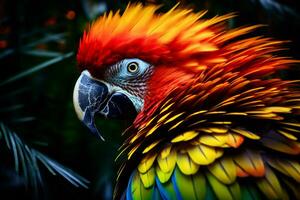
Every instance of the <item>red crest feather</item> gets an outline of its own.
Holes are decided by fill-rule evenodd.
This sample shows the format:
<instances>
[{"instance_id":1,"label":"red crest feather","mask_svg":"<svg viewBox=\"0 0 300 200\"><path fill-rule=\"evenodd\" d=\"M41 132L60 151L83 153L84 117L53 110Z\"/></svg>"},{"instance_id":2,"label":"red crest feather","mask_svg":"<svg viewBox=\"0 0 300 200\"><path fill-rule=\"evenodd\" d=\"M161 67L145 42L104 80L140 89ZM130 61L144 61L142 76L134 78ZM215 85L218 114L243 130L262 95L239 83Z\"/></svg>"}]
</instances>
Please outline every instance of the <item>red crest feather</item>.
<instances>
[{"instance_id":1,"label":"red crest feather","mask_svg":"<svg viewBox=\"0 0 300 200\"><path fill-rule=\"evenodd\" d=\"M202 68L210 63L216 63L224 61L224 57L221 55L220 44L229 39L248 32L256 27L250 27L225 34L223 32L225 27L219 24L232 16L231 14L213 18L208 20L200 19L206 12L194 13L190 10L178 9L174 8L167 13L159 15L155 13L158 7L154 6L143 7L139 4L128 6L121 16L118 12L114 14L111 12L95 21L84 34L81 40L77 56L78 63L81 70L88 69L92 74L96 75L98 70L104 67L115 63L125 58L140 58L154 65L167 65L171 66L178 65Z\"/></svg>"}]
</instances>

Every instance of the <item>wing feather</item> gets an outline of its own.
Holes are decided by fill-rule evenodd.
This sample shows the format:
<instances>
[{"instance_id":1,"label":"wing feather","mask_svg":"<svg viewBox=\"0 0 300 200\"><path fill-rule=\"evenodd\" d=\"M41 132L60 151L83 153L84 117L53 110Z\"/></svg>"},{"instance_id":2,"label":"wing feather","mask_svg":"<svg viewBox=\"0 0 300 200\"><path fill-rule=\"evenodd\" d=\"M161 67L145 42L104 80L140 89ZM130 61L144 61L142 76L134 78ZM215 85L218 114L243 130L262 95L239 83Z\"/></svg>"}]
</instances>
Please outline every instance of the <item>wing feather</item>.
<instances>
[{"instance_id":1,"label":"wing feather","mask_svg":"<svg viewBox=\"0 0 300 200\"><path fill-rule=\"evenodd\" d=\"M218 180L215 176L209 173L207 173L206 176L211 187L218 199L234 200L238 200L241 199L241 193L239 184L236 182L232 184L227 185Z\"/></svg>"},{"instance_id":2,"label":"wing feather","mask_svg":"<svg viewBox=\"0 0 300 200\"><path fill-rule=\"evenodd\" d=\"M189 156L187 153L178 153L177 156L177 165L182 173L187 174L185 175L190 175L194 174L198 171L199 167L199 165L194 162Z\"/></svg>"},{"instance_id":3,"label":"wing feather","mask_svg":"<svg viewBox=\"0 0 300 200\"><path fill-rule=\"evenodd\" d=\"M208 168L212 175L214 175L216 179L225 184L230 184L234 183L236 179L236 174L237 170L232 158L228 157L226 157L218 160L212 164L208 166Z\"/></svg>"},{"instance_id":4,"label":"wing feather","mask_svg":"<svg viewBox=\"0 0 300 200\"><path fill-rule=\"evenodd\" d=\"M264 193L267 198L270 199L283 199L284 193L283 195L283 190L278 179L276 175L270 168L266 168L266 173L265 177L257 180L257 184L262 193Z\"/></svg>"}]
</instances>

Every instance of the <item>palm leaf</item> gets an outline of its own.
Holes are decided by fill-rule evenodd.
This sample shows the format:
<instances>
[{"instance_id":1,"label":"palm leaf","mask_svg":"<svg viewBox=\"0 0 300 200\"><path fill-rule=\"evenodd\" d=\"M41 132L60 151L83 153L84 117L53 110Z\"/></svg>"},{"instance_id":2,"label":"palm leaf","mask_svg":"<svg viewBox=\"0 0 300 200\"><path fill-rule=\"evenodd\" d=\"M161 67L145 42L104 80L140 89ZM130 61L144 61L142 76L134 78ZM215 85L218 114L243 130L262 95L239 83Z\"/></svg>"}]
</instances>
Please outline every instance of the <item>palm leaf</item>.
<instances>
[{"instance_id":1,"label":"palm leaf","mask_svg":"<svg viewBox=\"0 0 300 200\"><path fill-rule=\"evenodd\" d=\"M68 52L70 53L63 54L39 64L21 72L5 80L0 83L0 86L3 86L7 84L11 83L27 76L31 75L31 74L43 69L52 65L65 59L70 57L75 54L72 52Z\"/></svg>"},{"instance_id":2,"label":"palm leaf","mask_svg":"<svg viewBox=\"0 0 300 200\"><path fill-rule=\"evenodd\" d=\"M51 174L55 175L59 174L73 185L77 187L81 187L88 188L89 181L84 178L73 171L52 159L40 152L30 147L21 140L20 137L1 122L0 123L0 143L2 139L13 155L14 161L14 165L16 172L24 177L25 182L27 189L28 187L32 188L36 197L40 195L39 188L43 188L44 183L39 167L41 163L49 170Z\"/></svg>"}]
</instances>

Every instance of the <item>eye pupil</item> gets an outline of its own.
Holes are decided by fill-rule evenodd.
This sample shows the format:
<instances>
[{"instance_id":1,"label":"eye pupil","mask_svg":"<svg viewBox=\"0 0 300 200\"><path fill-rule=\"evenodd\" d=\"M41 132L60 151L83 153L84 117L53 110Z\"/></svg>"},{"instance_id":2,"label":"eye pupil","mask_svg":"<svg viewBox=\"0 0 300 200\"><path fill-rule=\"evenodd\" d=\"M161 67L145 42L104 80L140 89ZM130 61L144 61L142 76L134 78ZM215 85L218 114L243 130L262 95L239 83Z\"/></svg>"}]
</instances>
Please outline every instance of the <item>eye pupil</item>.
<instances>
[{"instance_id":1,"label":"eye pupil","mask_svg":"<svg viewBox=\"0 0 300 200\"><path fill-rule=\"evenodd\" d=\"M138 72L138 64L135 62L131 62L133 63L129 63L127 69L128 67L128 71L132 73L136 72L137 70Z\"/></svg>"}]
</instances>

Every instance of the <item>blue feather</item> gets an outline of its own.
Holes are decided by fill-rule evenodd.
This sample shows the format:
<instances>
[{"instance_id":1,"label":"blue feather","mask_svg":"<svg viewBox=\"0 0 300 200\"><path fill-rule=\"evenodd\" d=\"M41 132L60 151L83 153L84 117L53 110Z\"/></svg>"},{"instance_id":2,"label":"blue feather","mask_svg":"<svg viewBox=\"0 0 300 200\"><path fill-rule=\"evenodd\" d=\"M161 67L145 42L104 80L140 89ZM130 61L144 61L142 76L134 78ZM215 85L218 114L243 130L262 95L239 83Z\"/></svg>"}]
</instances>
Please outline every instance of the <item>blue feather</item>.
<instances>
[{"instance_id":1,"label":"blue feather","mask_svg":"<svg viewBox=\"0 0 300 200\"><path fill-rule=\"evenodd\" d=\"M164 200L166 199L162 199L162 197L160 193L157 188L158 187L154 187L154 191L152 196L152 200Z\"/></svg>"},{"instance_id":2,"label":"blue feather","mask_svg":"<svg viewBox=\"0 0 300 200\"><path fill-rule=\"evenodd\" d=\"M171 200L171 199L168 194L167 192L162 185L159 180L157 176L156 179L156 184L159 192L163 200Z\"/></svg>"},{"instance_id":3,"label":"blue feather","mask_svg":"<svg viewBox=\"0 0 300 200\"><path fill-rule=\"evenodd\" d=\"M134 171L130 177L128 185L126 191L126 200L133 200L132 194L131 191L132 181L135 173Z\"/></svg>"},{"instance_id":4,"label":"blue feather","mask_svg":"<svg viewBox=\"0 0 300 200\"><path fill-rule=\"evenodd\" d=\"M172 178L171 178L174 189L176 193L176 196L178 200L183 200L181 195L179 191L179 187L178 189L176 178L175 173L173 173Z\"/></svg>"}]
</instances>

